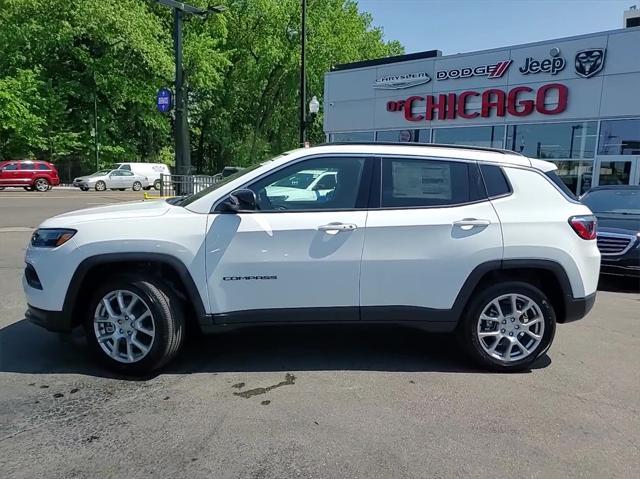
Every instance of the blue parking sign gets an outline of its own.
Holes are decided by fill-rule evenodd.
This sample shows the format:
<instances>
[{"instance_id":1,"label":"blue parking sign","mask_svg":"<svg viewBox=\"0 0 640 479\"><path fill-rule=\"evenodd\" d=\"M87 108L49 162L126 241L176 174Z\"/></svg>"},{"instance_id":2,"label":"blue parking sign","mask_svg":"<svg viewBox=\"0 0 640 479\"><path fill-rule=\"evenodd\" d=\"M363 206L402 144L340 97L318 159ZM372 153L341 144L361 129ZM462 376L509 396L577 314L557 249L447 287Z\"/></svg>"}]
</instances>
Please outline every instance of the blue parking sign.
<instances>
[{"instance_id":1,"label":"blue parking sign","mask_svg":"<svg viewBox=\"0 0 640 479\"><path fill-rule=\"evenodd\" d=\"M171 109L172 105L172 94L170 90L166 88L161 88L157 94L157 110L163 113L167 113Z\"/></svg>"}]
</instances>

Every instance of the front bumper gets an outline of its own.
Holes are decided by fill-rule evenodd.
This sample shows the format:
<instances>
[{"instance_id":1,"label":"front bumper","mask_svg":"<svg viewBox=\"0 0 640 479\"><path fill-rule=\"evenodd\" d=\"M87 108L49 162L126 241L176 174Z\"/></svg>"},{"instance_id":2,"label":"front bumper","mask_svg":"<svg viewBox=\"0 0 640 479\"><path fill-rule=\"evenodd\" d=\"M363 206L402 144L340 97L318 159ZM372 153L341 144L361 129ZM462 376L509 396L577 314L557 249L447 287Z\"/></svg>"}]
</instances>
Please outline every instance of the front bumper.
<instances>
[{"instance_id":1,"label":"front bumper","mask_svg":"<svg viewBox=\"0 0 640 479\"><path fill-rule=\"evenodd\" d=\"M610 274L640 277L640 246L635 246L623 255L617 256L602 256L601 269L601 273L606 274Z\"/></svg>"},{"instance_id":2,"label":"front bumper","mask_svg":"<svg viewBox=\"0 0 640 479\"><path fill-rule=\"evenodd\" d=\"M25 318L29 321L50 331L69 333L72 329L71 322L71 318L62 311L50 311L41 309L28 305L28 308L25 314Z\"/></svg>"},{"instance_id":3,"label":"front bumper","mask_svg":"<svg viewBox=\"0 0 640 479\"><path fill-rule=\"evenodd\" d=\"M585 317L591 310L595 304L596 296L596 292L583 298L575 298L571 297L566 299L565 304L565 314L563 320L558 319L558 323L566 323L576 321Z\"/></svg>"}]
</instances>

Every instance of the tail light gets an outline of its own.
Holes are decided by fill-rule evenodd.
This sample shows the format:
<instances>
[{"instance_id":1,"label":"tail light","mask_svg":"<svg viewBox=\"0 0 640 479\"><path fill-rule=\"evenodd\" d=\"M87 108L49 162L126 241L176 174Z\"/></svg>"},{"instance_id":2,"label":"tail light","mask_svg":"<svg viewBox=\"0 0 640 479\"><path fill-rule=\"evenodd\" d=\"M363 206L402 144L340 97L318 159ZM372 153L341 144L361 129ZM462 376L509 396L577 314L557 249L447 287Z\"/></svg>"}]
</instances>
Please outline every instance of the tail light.
<instances>
[{"instance_id":1,"label":"tail light","mask_svg":"<svg viewBox=\"0 0 640 479\"><path fill-rule=\"evenodd\" d=\"M573 216L569 218L569 223L573 229L579 237L585 240L595 240L597 231L597 220L595 216L591 215L582 215L578 216Z\"/></svg>"}]
</instances>

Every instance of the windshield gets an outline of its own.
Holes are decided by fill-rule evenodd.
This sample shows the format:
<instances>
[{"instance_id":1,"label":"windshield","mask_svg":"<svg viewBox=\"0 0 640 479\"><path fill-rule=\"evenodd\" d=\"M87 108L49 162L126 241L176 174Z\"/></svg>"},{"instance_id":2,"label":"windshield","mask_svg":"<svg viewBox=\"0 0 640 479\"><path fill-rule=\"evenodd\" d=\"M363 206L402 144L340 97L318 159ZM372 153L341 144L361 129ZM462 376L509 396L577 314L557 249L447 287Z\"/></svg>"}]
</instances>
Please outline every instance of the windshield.
<instances>
[{"instance_id":1,"label":"windshield","mask_svg":"<svg viewBox=\"0 0 640 479\"><path fill-rule=\"evenodd\" d=\"M597 190L589 193L581 200L595 213L628 214L640 215L640 190L632 189L621 189L619 190Z\"/></svg>"}]
</instances>

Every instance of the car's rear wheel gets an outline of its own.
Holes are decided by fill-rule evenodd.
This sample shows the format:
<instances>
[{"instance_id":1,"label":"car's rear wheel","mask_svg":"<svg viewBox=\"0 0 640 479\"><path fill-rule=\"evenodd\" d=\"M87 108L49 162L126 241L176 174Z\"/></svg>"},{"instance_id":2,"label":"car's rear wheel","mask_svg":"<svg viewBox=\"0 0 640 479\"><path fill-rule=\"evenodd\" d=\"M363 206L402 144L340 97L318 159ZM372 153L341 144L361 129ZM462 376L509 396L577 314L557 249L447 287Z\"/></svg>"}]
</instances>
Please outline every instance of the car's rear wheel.
<instances>
[{"instance_id":1,"label":"car's rear wheel","mask_svg":"<svg viewBox=\"0 0 640 479\"><path fill-rule=\"evenodd\" d=\"M160 368L173 358L179 351L185 335L185 322L181 302L171 288L158 278L141 274L134 274L123 276L113 277L102 286L98 287L90 302L84 325L89 343L102 362L112 369L129 374L144 374Z\"/></svg>"},{"instance_id":2,"label":"car's rear wheel","mask_svg":"<svg viewBox=\"0 0 640 479\"><path fill-rule=\"evenodd\" d=\"M155 180L153 184L153 188L156 190L160 190L161 186L161 182L158 178L158 180Z\"/></svg>"},{"instance_id":3,"label":"car's rear wheel","mask_svg":"<svg viewBox=\"0 0 640 479\"><path fill-rule=\"evenodd\" d=\"M50 189L50 185L48 181L44 178L39 178L35 180L34 185L34 189L39 192L45 192L49 190Z\"/></svg>"},{"instance_id":4,"label":"car's rear wheel","mask_svg":"<svg viewBox=\"0 0 640 479\"><path fill-rule=\"evenodd\" d=\"M483 367L499 371L520 371L528 369L536 359L548 350L555 334L556 319L554 309L545 294L534 286L523 282L510 281L497 284L482 291L471 301L461 321L458 332L462 345L470 356Z\"/></svg>"},{"instance_id":5,"label":"car's rear wheel","mask_svg":"<svg viewBox=\"0 0 640 479\"><path fill-rule=\"evenodd\" d=\"M101 181L96 182L95 186L95 190L98 191L105 191L106 189L106 184L104 181L100 180Z\"/></svg>"},{"instance_id":6,"label":"car's rear wheel","mask_svg":"<svg viewBox=\"0 0 640 479\"><path fill-rule=\"evenodd\" d=\"M132 187L133 191L140 191L142 188L142 184L138 181L137 181L133 183Z\"/></svg>"}]
</instances>

